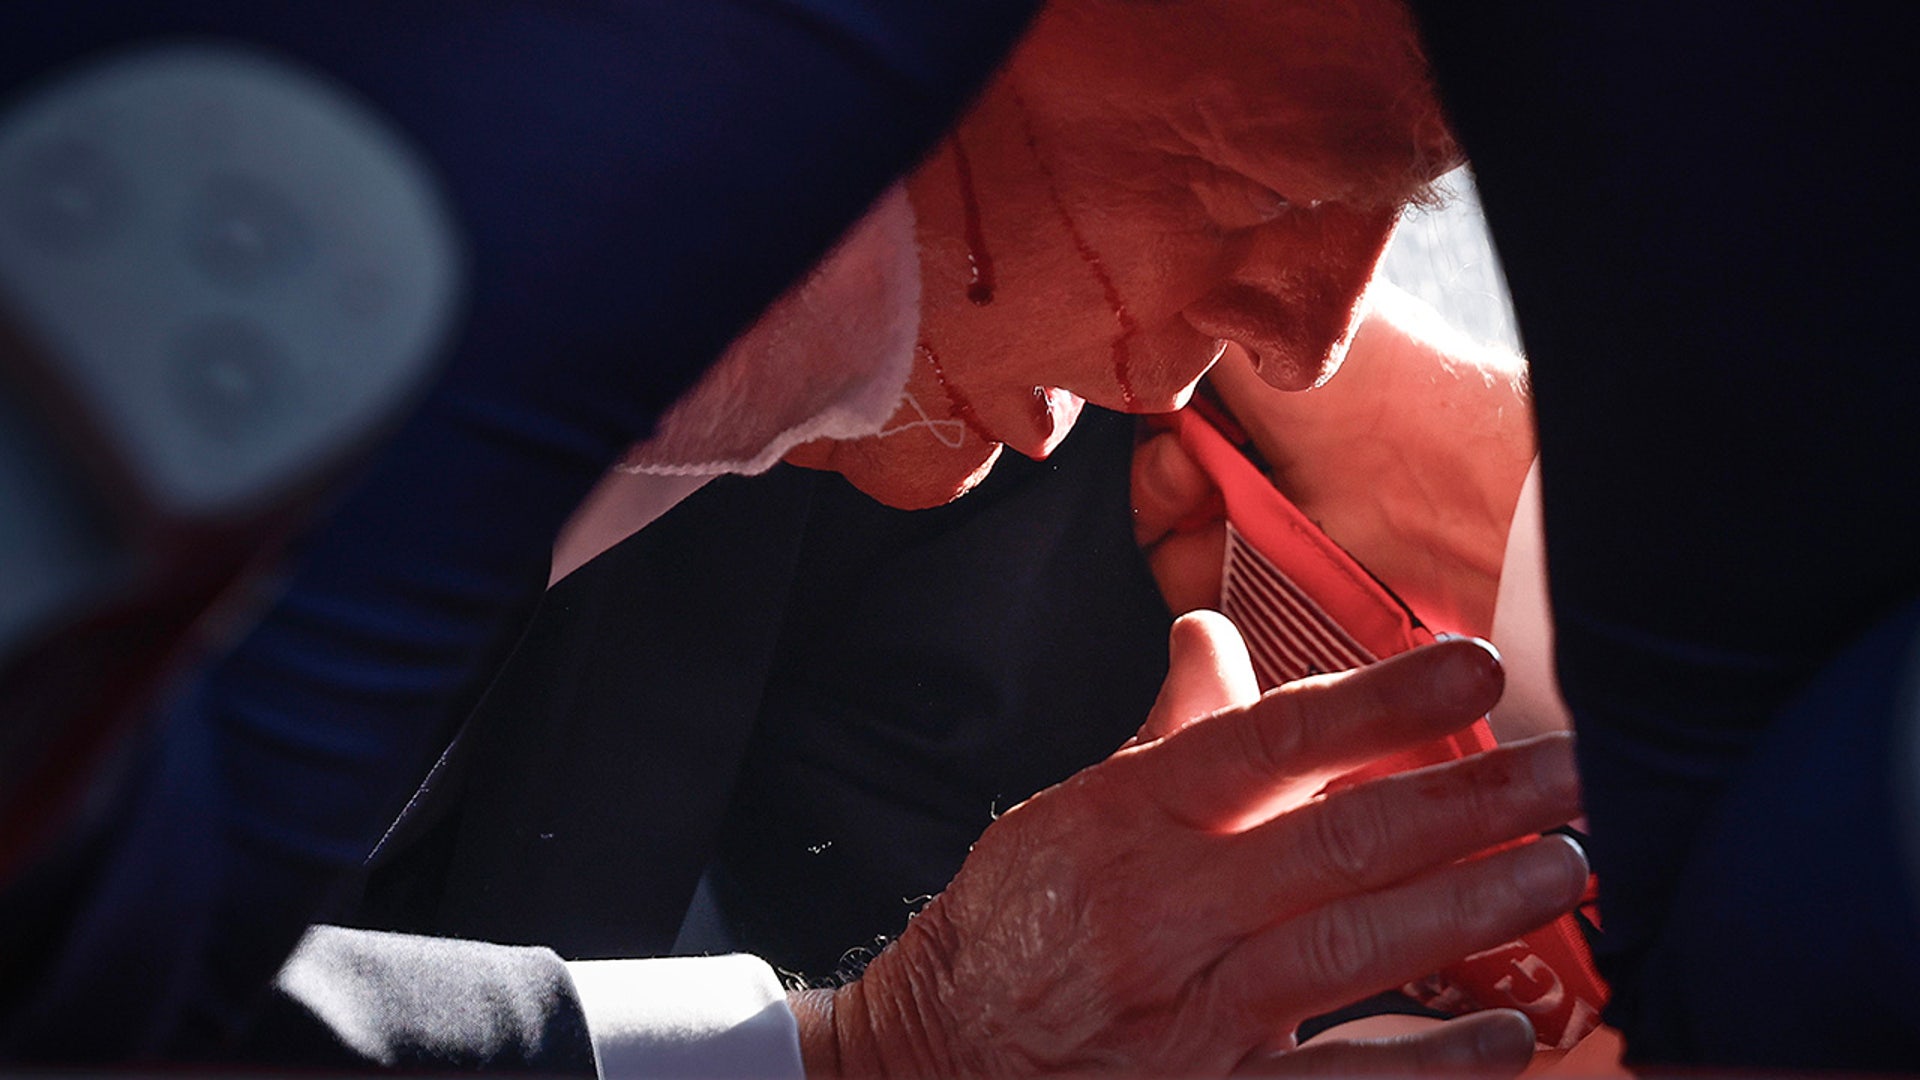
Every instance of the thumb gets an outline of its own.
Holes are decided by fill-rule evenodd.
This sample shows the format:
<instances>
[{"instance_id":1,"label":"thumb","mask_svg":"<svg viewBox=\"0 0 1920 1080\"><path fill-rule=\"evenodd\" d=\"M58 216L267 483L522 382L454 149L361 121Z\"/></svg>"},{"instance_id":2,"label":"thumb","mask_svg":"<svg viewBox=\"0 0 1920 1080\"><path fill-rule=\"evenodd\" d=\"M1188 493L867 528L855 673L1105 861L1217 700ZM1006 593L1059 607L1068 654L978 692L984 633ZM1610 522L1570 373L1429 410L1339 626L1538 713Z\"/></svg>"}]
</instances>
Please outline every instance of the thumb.
<instances>
[{"instance_id":1,"label":"thumb","mask_svg":"<svg viewBox=\"0 0 1920 1080\"><path fill-rule=\"evenodd\" d=\"M1169 673L1137 738L1142 741L1163 738L1208 715L1227 708L1245 706L1259 700L1260 692L1245 645L1237 629L1224 615L1207 609L1185 613L1173 623L1169 638Z\"/></svg>"},{"instance_id":2,"label":"thumb","mask_svg":"<svg viewBox=\"0 0 1920 1080\"><path fill-rule=\"evenodd\" d=\"M1220 517L1217 486L1202 467L1191 458L1172 432L1159 433L1136 447L1130 470L1130 495L1136 540L1143 548L1151 548L1172 533L1191 526L1187 523L1204 515Z\"/></svg>"}]
</instances>

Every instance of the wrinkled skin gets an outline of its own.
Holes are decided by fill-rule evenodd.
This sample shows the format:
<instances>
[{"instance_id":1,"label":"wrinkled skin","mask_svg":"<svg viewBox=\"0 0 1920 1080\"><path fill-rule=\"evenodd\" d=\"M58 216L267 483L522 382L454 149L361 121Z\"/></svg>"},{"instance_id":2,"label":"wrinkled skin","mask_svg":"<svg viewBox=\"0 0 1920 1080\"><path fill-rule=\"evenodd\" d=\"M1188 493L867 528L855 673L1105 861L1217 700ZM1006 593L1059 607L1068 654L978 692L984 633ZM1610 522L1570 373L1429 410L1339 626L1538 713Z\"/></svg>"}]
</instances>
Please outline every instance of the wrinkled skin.
<instances>
[{"instance_id":1,"label":"wrinkled skin","mask_svg":"<svg viewBox=\"0 0 1920 1080\"><path fill-rule=\"evenodd\" d=\"M1334 5L1243 0L1061 0L1047 7L1026 40L952 135L909 179L921 254L921 341L906 403L878 438L810 444L788 455L793 463L838 470L879 500L899 507L937 506L974 483L1004 446L1041 458L1067 433L1084 399L1122 411L1153 412L1178 407L1228 339L1255 355L1260 376L1274 386L1301 390L1323 380L1339 364L1358 302L1402 205L1456 160L1403 9L1387 0ZM969 295L984 254L991 265L992 301ZM977 240L969 234L969 210L978 210Z\"/></svg>"},{"instance_id":2,"label":"wrinkled skin","mask_svg":"<svg viewBox=\"0 0 1920 1080\"><path fill-rule=\"evenodd\" d=\"M1467 863L1456 860L1569 820L1578 810L1569 739L1561 734L1315 798L1328 778L1383 753L1459 728L1489 708L1502 686L1493 654L1468 640L1433 645L1355 672L1303 681L1258 697L1238 637L1220 617L1207 612L1176 623L1169 683L1139 736L1111 758L1007 812L983 836L958 876L856 984L795 997L810 1074L962 1075L1089 1071L1193 1076L1278 1067L1299 1020L1406 980L1536 927L1576 903L1588 873L1578 848L1561 838L1539 840ZM1527 1039L1513 1037L1513 1017L1494 1016L1459 1034L1450 1025L1386 1050L1388 1067L1471 1058L1470 1068L1516 1070L1526 1064ZM1319 1057L1329 1068L1355 1068L1351 1059Z\"/></svg>"}]
</instances>

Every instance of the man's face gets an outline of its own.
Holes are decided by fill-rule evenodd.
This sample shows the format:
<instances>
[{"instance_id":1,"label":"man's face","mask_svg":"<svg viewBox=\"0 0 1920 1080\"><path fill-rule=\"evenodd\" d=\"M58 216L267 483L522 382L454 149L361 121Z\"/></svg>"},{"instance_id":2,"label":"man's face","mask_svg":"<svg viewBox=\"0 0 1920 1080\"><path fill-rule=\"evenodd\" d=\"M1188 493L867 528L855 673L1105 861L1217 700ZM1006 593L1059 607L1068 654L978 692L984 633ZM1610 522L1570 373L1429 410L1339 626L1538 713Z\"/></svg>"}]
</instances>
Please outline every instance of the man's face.
<instances>
[{"instance_id":1,"label":"man's face","mask_svg":"<svg viewBox=\"0 0 1920 1080\"><path fill-rule=\"evenodd\" d=\"M1402 204L1455 160L1406 14L1387 0L1332 5L1248 0L1061 0L1052 4L968 117L908 181L917 220L922 289L920 338L905 404L877 437L802 446L788 460L837 470L882 502L913 508L947 502L982 477L1003 445L1042 458L1065 436L1084 400L1131 413L1179 408L1227 339L1243 344L1272 385L1302 390L1326 378L1338 364L1359 298Z\"/></svg>"}]
</instances>

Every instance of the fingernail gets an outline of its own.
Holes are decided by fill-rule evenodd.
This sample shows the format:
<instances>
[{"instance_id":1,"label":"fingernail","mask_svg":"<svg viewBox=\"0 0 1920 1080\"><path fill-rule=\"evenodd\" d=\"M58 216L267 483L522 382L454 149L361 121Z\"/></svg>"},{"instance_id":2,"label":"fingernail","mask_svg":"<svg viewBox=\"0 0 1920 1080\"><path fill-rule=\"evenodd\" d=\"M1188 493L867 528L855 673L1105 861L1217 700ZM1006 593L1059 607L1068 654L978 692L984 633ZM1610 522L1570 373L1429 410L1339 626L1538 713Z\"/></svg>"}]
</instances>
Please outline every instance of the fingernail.
<instances>
[{"instance_id":1,"label":"fingernail","mask_svg":"<svg viewBox=\"0 0 1920 1080\"><path fill-rule=\"evenodd\" d=\"M1497 662L1503 659L1497 646L1489 640L1475 636L1443 631L1434 634L1436 643L1456 641L1470 641L1491 653Z\"/></svg>"},{"instance_id":2,"label":"fingernail","mask_svg":"<svg viewBox=\"0 0 1920 1080\"><path fill-rule=\"evenodd\" d=\"M1577 901L1584 891L1588 875L1586 860L1578 845L1565 836L1553 834L1523 849L1514 869L1514 883L1523 895L1560 908L1570 906Z\"/></svg>"},{"instance_id":3,"label":"fingernail","mask_svg":"<svg viewBox=\"0 0 1920 1080\"><path fill-rule=\"evenodd\" d=\"M1444 700L1465 705L1491 705L1498 697L1503 678L1499 653L1490 642L1477 638L1452 635L1448 640L1464 640L1479 646L1478 650L1456 649L1448 650L1446 662L1436 674L1437 690Z\"/></svg>"}]
</instances>

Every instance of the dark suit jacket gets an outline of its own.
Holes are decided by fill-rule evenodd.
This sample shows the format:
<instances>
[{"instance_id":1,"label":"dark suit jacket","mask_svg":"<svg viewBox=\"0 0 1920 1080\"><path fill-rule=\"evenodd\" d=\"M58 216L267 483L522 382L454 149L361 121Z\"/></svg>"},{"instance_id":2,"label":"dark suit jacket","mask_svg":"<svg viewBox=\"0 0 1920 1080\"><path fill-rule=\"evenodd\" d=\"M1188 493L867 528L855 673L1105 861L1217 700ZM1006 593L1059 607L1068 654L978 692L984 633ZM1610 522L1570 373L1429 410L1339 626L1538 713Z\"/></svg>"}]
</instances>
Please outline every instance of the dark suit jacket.
<instances>
[{"instance_id":1,"label":"dark suit jacket","mask_svg":"<svg viewBox=\"0 0 1920 1080\"><path fill-rule=\"evenodd\" d=\"M790 971L830 975L846 951L898 932L919 899L941 890L993 813L1113 752L1146 714L1164 674L1167 612L1131 538L1127 478L1133 421L1091 409L1053 459L1041 465L1009 456L979 490L945 509L905 514L876 505L834 476L781 467L763 478L721 480L554 587L442 767L380 854L358 922L390 928L551 946L570 958L650 955L669 951L696 883L707 869L739 945Z\"/></svg>"},{"instance_id":2,"label":"dark suit jacket","mask_svg":"<svg viewBox=\"0 0 1920 1080\"><path fill-rule=\"evenodd\" d=\"M1775 4L1732 19L1715 3L1458 4L1415 2L1450 118L1469 152L1532 362L1561 687L1572 707L1606 935L1596 956L1615 991L1610 1013L1641 1064L1905 1072L1920 1068L1920 1025L1909 1002L1920 985L1920 865L1903 830L1913 814L1911 769L1892 777L1889 762L1911 761L1911 707L1892 707L1917 664L1900 658L1920 621L1920 433L1910 318L1912 269L1911 184L1878 165L1916 98L1910 40L1887 4Z\"/></svg>"}]
</instances>

